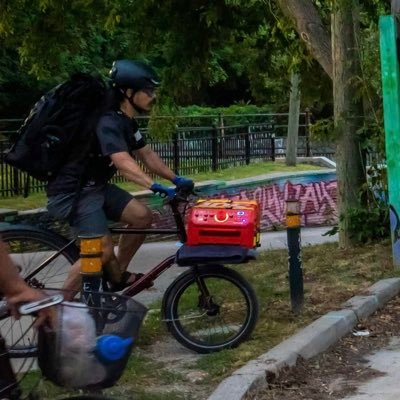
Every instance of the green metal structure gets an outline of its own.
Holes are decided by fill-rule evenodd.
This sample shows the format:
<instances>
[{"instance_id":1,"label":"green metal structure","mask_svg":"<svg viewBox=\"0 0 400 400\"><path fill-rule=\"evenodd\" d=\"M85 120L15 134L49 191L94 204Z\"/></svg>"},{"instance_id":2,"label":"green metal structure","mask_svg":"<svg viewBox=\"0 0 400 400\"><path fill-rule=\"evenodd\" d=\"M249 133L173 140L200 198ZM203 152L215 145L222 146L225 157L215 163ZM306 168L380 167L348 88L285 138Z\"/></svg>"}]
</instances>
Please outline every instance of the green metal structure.
<instances>
[{"instance_id":1,"label":"green metal structure","mask_svg":"<svg viewBox=\"0 0 400 400\"><path fill-rule=\"evenodd\" d=\"M393 261L396 268L400 268L400 222L399 218L400 206L400 83L399 64L397 46L398 25L397 18L393 15L389 15L380 17L379 25L380 29L380 42L381 68L383 99L386 155L389 194L390 212L390 218L393 254Z\"/></svg>"}]
</instances>

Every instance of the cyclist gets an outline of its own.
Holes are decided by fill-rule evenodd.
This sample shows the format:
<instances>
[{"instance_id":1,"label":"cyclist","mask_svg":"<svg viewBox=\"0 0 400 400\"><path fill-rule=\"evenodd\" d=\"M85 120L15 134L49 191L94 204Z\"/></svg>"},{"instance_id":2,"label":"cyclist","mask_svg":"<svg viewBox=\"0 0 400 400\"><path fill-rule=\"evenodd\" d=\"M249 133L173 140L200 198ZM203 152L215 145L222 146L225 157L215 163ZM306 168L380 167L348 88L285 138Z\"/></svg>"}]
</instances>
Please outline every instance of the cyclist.
<instances>
[{"instance_id":1,"label":"cyclist","mask_svg":"<svg viewBox=\"0 0 400 400\"><path fill-rule=\"evenodd\" d=\"M12 313L15 318L19 318L17 306L20 303L40 300L44 297L41 292L28 286L19 274L19 273L8 254L5 244L0 241L0 294L5 297ZM16 382L15 377L8 359L9 358L5 357L6 353L5 343L0 331L0 397L5 399L12 398ZM45 309L40 311L36 325L40 324L46 319L51 316L51 309Z\"/></svg>"},{"instance_id":2,"label":"cyclist","mask_svg":"<svg viewBox=\"0 0 400 400\"><path fill-rule=\"evenodd\" d=\"M171 181L177 187L193 188L193 181L176 175L147 144L139 129L135 117L150 111L156 99L156 92L159 82L153 69L144 63L128 60L118 60L113 63L110 73L111 85L107 110L101 117L98 123L91 156L87 162L83 179L73 174L74 169L67 165L48 185L48 212L55 217L67 219L77 235L94 234L102 236L103 253L102 260L106 277L111 283L114 290L120 290L135 281L141 274L127 273L127 268L132 258L144 240L145 235L121 235L118 248L118 255L114 254L112 239L108 227L107 220L119 221L131 227L140 228L150 227L152 220L152 212L147 206L137 200L129 193L108 182L117 171L127 179L163 196L174 197L175 189L158 184L146 173L142 170L136 160L132 157L131 152L153 173L160 177ZM64 285L65 289L78 290L80 285L79 262L72 267ZM76 183L79 179L83 180L79 196L76 195Z\"/></svg>"},{"instance_id":3,"label":"cyclist","mask_svg":"<svg viewBox=\"0 0 400 400\"><path fill-rule=\"evenodd\" d=\"M19 273L8 254L5 244L0 241L0 294L6 298L14 317L19 318L16 305L20 303L27 302L36 301L43 298L43 294L38 290L29 287L19 274ZM43 312L40 317L44 317L47 315Z\"/></svg>"}]
</instances>

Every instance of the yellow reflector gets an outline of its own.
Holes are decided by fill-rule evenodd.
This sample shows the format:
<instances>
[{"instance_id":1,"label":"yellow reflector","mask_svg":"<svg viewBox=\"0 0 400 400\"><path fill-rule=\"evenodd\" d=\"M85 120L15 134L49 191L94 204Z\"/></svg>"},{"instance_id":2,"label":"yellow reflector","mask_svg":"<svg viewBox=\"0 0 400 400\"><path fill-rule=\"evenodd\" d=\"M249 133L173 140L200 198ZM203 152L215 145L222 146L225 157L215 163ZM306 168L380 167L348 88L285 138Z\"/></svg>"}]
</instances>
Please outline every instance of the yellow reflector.
<instances>
[{"instance_id":1,"label":"yellow reflector","mask_svg":"<svg viewBox=\"0 0 400 400\"><path fill-rule=\"evenodd\" d=\"M80 236L80 244L81 252L87 254L89 254L98 253L102 251L102 243L101 236L93 237L84 237Z\"/></svg>"},{"instance_id":2,"label":"yellow reflector","mask_svg":"<svg viewBox=\"0 0 400 400\"><path fill-rule=\"evenodd\" d=\"M286 226L289 227L299 227L301 224L301 216L299 215L287 215L286 218Z\"/></svg>"},{"instance_id":3,"label":"yellow reflector","mask_svg":"<svg viewBox=\"0 0 400 400\"><path fill-rule=\"evenodd\" d=\"M102 272L102 266L101 257L86 257L82 254L80 259L81 265L81 273L98 273Z\"/></svg>"}]
</instances>

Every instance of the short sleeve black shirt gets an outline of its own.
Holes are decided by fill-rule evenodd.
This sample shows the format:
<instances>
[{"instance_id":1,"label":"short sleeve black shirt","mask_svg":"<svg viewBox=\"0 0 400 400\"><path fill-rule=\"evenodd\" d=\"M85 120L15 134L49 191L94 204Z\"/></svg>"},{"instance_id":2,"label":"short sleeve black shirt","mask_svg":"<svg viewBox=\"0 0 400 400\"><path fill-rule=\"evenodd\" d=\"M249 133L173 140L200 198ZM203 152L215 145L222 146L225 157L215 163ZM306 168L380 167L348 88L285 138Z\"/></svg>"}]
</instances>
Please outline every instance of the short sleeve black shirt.
<instances>
[{"instance_id":1,"label":"short sleeve black shirt","mask_svg":"<svg viewBox=\"0 0 400 400\"><path fill-rule=\"evenodd\" d=\"M138 124L135 120L130 118L120 111L111 111L101 116L97 124L95 136L90 154L86 154L85 158L89 157L89 159L76 161L74 162L86 163L85 170L82 182L83 186L103 185L115 174L116 169L111 160L110 155L120 152L126 152L131 153L136 150L143 148L146 144L145 140L138 128ZM80 178L80 174L75 172L80 168L69 168L67 164L57 176L48 186L48 195L52 195L60 193L68 193L77 190Z\"/></svg>"},{"instance_id":2,"label":"short sleeve black shirt","mask_svg":"<svg viewBox=\"0 0 400 400\"><path fill-rule=\"evenodd\" d=\"M95 142L92 157L90 161L87 175L89 184L93 184L93 180L97 184L106 183L114 174L116 170L112 163L110 155L120 152L126 152L130 153L143 147L147 144L138 128L138 124L135 120L128 117L120 111L107 113L101 117L97 125L96 131L97 141Z\"/></svg>"}]
</instances>

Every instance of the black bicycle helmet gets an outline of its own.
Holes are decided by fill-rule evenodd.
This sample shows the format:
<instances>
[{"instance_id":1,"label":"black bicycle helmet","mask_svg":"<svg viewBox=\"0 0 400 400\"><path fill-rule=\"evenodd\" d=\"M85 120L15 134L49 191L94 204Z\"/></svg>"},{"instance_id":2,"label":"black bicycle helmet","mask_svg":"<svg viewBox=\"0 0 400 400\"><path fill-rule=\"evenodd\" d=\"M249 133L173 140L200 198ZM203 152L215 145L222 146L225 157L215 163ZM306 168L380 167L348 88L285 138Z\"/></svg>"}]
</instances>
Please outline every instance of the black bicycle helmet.
<instances>
[{"instance_id":1,"label":"black bicycle helmet","mask_svg":"<svg viewBox=\"0 0 400 400\"><path fill-rule=\"evenodd\" d=\"M109 74L113 86L122 89L132 89L136 92L148 88L153 88L158 87L160 83L154 70L149 66L141 62L123 59L125 60L118 60L114 61Z\"/></svg>"}]
</instances>

